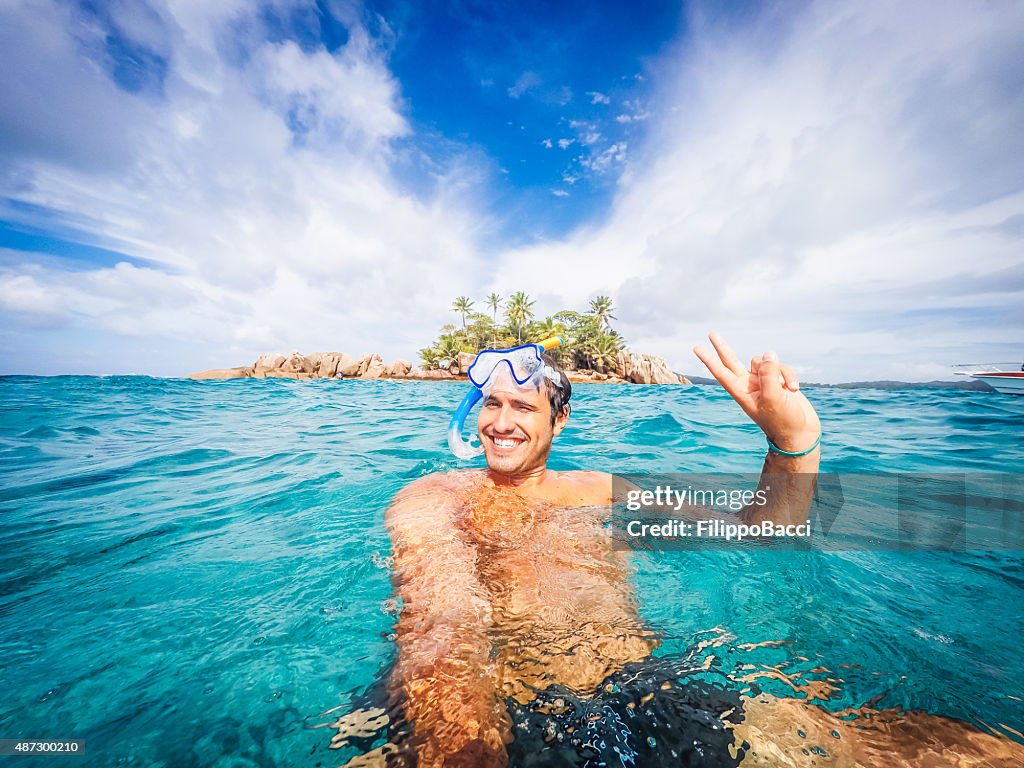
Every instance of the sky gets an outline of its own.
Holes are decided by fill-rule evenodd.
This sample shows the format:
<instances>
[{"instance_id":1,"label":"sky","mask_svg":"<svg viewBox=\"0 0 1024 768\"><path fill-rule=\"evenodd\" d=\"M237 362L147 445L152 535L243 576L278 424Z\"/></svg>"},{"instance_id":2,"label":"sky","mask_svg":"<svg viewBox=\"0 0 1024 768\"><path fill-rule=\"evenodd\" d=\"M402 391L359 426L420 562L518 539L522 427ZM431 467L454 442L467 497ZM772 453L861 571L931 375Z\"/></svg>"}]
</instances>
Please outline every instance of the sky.
<instances>
[{"instance_id":1,"label":"sky","mask_svg":"<svg viewBox=\"0 0 1024 768\"><path fill-rule=\"evenodd\" d=\"M617 327L633 350L660 355L678 372L706 374L690 350L716 329L746 358L773 348L806 381L948 378L953 363L1022 361L1024 348L1024 4L1012 0L983 2L543 2L280 0L262 2L0 0L0 374L143 374L167 376L252 363L261 352L338 351L412 360L455 315L452 299L527 291L539 315L586 307L597 294L613 298Z\"/></svg>"}]
</instances>

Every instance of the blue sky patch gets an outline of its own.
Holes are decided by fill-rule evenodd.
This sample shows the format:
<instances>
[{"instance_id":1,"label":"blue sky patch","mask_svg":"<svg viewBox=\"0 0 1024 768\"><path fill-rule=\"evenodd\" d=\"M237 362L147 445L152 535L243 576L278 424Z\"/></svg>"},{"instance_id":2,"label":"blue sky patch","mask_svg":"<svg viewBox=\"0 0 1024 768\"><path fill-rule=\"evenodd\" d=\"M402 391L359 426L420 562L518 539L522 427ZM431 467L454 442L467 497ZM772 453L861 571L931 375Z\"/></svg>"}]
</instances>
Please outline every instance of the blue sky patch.
<instances>
[{"instance_id":1,"label":"blue sky patch","mask_svg":"<svg viewBox=\"0 0 1024 768\"><path fill-rule=\"evenodd\" d=\"M344 23L333 15L327 3L318 1L305 7L282 8L269 4L262 6L260 10L260 16L268 32L268 42L279 43L290 40L298 44L304 52L310 53L322 47L332 54L349 41L349 32Z\"/></svg>"},{"instance_id":2,"label":"blue sky patch","mask_svg":"<svg viewBox=\"0 0 1024 768\"><path fill-rule=\"evenodd\" d=\"M142 264L139 260L123 253L72 239L48 231L0 220L0 248L28 254L38 254L55 257L61 261L61 267L65 269L78 270L112 267L120 262L126 262L136 265Z\"/></svg>"},{"instance_id":3,"label":"blue sky patch","mask_svg":"<svg viewBox=\"0 0 1024 768\"><path fill-rule=\"evenodd\" d=\"M403 96L417 135L434 133L481 148L496 164L494 203L500 219L514 197L518 213L500 235L513 240L556 237L603 213L631 148L642 139L649 113L647 62L680 32L681 9L678 4L658 1L644 4L642 13L635 4L623 2L554 4L529 1L512 5L466 2L423 5L389 2L375 3L373 10L386 18L395 36L389 64L402 85Z\"/></svg>"},{"instance_id":4,"label":"blue sky patch","mask_svg":"<svg viewBox=\"0 0 1024 768\"><path fill-rule=\"evenodd\" d=\"M164 86L168 71L168 61L162 54L131 38L114 19L108 7L102 3L82 2L79 7L90 23L99 25L106 33L103 39L103 50L93 52L118 87L130 93L163 97ZM154 22L159 23L157 15L143 3L136 9L137 13L149 15Z\"/></svg>"}]
</instances>

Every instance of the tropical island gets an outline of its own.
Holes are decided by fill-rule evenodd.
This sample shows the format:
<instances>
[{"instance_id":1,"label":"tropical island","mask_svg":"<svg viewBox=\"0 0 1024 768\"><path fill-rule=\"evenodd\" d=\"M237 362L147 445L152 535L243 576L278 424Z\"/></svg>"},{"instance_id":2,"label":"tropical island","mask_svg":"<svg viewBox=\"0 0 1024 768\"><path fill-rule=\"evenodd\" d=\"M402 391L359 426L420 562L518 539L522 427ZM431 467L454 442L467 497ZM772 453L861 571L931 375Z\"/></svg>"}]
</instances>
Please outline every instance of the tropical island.
<instances>
[{"instance_id":1,"label":"tropical island","mask_svg":"<svg viewBox=\"0 0 1024 768\"><path fill-rule=\"evenodd\" d=\"M541 319L535 318L534 301L524 292L519 290L506 300L493 292L483 301L490 313L475 311L475 302L464 295L453 300L451 311L459 315L461 324L445 324L434 342L419 350L420 367L400 358L389 365L376 353L366 353L357 358L342 352L320 352L303 355L296 351L286 356L272 353L260 355L252 365L210 370L189 375L193 379L258 378L287 378L298 379L331 378L446 380L464 378L477 353L485 349L504 349L557 336L565 338L569 344L551 352L573 382L664 384L690 384L687 378L672 371L663 358L629 350L623 337L612 326L614 308L610 297L600 295L591 301L588 311L563 310Z\"/></svg>"}]
</instances>

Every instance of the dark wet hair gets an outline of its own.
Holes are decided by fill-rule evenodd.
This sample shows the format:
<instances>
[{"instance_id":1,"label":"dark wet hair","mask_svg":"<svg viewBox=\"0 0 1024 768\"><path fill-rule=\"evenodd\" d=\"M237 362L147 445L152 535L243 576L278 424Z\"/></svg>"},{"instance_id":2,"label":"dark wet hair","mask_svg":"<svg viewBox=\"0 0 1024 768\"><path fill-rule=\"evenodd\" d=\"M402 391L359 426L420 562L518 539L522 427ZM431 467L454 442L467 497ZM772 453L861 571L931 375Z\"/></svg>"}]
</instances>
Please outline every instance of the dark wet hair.
<instances>
[{"instance_id":1,"label":"dark wet hair","mask_svg":"<svg viewBox=\"0 0 1024 768\"><path fill-rule=\"evenodd\" d=\"M568 408L572 393L571 383L562 368L548 353L544 351L541 355L542 362L558 373L560 379L557 384L546 376L542 377L543 385L547 394L551 408L551 424L555 423L557 417L564 409Z\"/></svg>"}]
</instances>

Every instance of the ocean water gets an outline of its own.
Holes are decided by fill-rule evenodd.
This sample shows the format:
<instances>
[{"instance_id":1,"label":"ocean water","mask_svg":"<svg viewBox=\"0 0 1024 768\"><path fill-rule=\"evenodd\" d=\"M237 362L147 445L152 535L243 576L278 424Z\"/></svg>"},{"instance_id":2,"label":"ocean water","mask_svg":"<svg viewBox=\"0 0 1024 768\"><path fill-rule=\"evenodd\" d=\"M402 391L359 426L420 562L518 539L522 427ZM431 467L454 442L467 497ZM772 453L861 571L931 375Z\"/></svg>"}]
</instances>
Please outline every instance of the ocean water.
<instances>
[{"instance_id":1,"label":"ocean water","mask_svg":"<svg viewBox=\"0 0 1024 768\"><path fill-rule=\"evenodd\" d=\"M461 466L445 449L444 428L466 385L389 382L253 380L197 382L136 377L6 377L0 385L0 738L84 738L87 758L45 758L47 765L135 766L334 766L345 761L327 746L334 731L324 727L380 676L394 654L384 509L394 492L418 476ZM732 550L638 554L635 579L643 616L664 635L663 653L683 652L702 639L718 637L718 663L780 668L793 680L831 680L836 692L821 704L836 711L868 702L959 718L1007 735L1024 730L1024 552L784 552ZM891 391L808 389L824 425L823 469L840 472L1024 472L1024 397L937 390ZM763 458L763 437L719 388L578 385L570 427L556 442L550 466L624 472L757 472ZM779 679L764 688L793 696L792 684ZM6 757L12 766L45 759Z\"/></svg>"}]
</instances>

